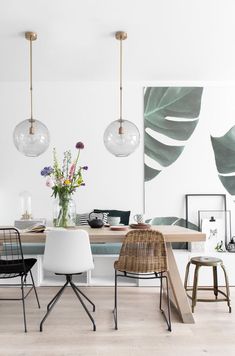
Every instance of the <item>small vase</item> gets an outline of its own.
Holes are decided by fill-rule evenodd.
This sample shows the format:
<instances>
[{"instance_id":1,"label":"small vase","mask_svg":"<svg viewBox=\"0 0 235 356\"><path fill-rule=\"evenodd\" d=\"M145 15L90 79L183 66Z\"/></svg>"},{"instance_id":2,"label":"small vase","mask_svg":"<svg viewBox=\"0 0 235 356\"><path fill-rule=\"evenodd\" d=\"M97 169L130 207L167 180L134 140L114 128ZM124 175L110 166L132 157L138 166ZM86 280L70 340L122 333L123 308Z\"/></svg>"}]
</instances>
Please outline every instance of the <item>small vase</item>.
<instances>
[{"instance_id":1,"label":"small vase","mask_svg":"<svg viewBox=\"0 0 235 356\"><path fill-rule=\"evenodd\" d=\"M75 226L76 218L76 206L74 201L71 197L70 195L68 196L57 197L54 203L53 223L55 227L70 227Z\"/></svg>"}]
</instances>

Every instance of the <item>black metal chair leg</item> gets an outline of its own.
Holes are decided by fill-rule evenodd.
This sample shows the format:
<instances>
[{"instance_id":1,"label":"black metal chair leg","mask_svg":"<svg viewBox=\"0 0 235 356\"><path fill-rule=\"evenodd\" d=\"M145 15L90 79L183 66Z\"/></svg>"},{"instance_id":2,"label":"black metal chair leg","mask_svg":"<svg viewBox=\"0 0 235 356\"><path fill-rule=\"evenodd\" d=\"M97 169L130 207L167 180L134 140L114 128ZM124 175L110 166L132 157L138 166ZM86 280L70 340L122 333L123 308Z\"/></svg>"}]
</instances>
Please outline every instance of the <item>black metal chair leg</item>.
<instances>
[{"instance_id":1,"label":"black metal chair leg","mask_svg":"<svg viewBox=\"0 0 235 356\"><path fill-rule=\"evenodd\" d=\"M162 307L162 297L163 291L162 276L162 271L160 275L161 276L160 281L160 299L159 308L161 311Z\"/></svg>"},{"instance_id":2,"label":"black metal chair leg","mask_svg":"<svg viewBox=\"0 0 235 356\"><path fill-rule=\"evenodd\" d=\"M95 312L95 305L82 291L71 281L70 280L70 284L74 286L74 289L75 287L77 291L93 306L93 312Z\"/></svg>"},{"instance_id":3,"label":"black metal chair leg","mask_svg":"<svg viewBox=\"0 0 235 356\"><path fill-rule=\"evenodd\" d=\"M165 275L166 280L167 292L167 299L168 315L168 321L167 323L169 332L170 331L172 331L171 326L171 315L170 302L169 287L168 279Z\"/></svg>"},{"instance_id":4,"label":"black metal chair leg","mask_svg":"<svg viewBox=\"0 0 235 356\"><path fill-rule=\"evenodd\" d=\"M34 281L34 280L31 270L30 271L30 275L33 287L37 301L38 305L38 308L40 308L40 305L38 296Z\"/></svg>"},{"instance_id":5,"label":"black metal chair leg","mask_svg":"<svg viewBox=\"0 0 235 356\"><path fill-rule=\"evenodd\" d=\"M68 284L69 282L67 281L59 290L56 294L51 300L48 304L47 306L47 310L49 310L58 297L63 291Z\"/></svg>"},{"instance_id":6,"label":"black metal chair leg","mask_svg":"<svg viewBox=\"0 0 235 356\"><path fill-rule=\"evenodd\" d=\"M93 326L93 331L96 331L96 325L94 320L86 306L80 296L76 288L73 283L72 284L70 280L70 282L71 286L77 297L85 310L88 316L92 322Z\"/></svg>"},{"instance_id":7,"label":"black metal chair leg","mask_svg":"<svg viewBox=\"0 0 235 356\"><path fill-rule=\"evenodd\" d=\"M44 331L43 330L43 324L54 307L60 298L64 290L68 284L70 282L66 281L66 283L64 285L59 291L53 299L48 303L47 307L47 311L40 324L40 332Z\"/></svg>"},{"instance_id":8,"label":"black metal chair leg","mask_svg":"<svg viewBox=\"0 0 235 356\"><path fill-rule=\"evenodd\" d=\"M161 285L162 283L162 279L165 278L166 280L166 284L167 300L167 305L168 313L168 317L166 316L165 312L161 307L160 309L166 321L168 327L168 331L172 331L171 326L171 319L170 304L170 300L169 291L168 280L167 276L162 276L162 273L160 278L161 280ZM160 291L160 297L161 299L161 295L162 291Z\"/></svg>"},{"instance_id":9,"label":"black metal chair leg","mask_svg":"<svg viewBox=\"0 0 235 356\"><path fill-rule=\"evenodd\" d=\"M140 276L135 273L126 272L121 271L119 271L124 273L122 274L118 274L118 272L115 268L115 279L114 300L114 308L113 312L115 325L115 329L118 330L117 313L117 281L118 277L136 278L141 279L151 279L156 278L160 279L160 297L159 308L162 313L167 324L168 330L168 331L172 331L171 324L171 314L170 303L169 286L168 279L167 275L164 274L167 272L154 272L150 274L145 274L148 276L146 277ZM167 316L166 314L162 307L163 291L163 278L166 279L166 283L167 303ZM155 277L151 276L154 273Z\"/></svg>"},{"instance_id":10,"label":"black metal chair leg","mask_svg":"<svg viewBox=\"0 0 235 356\"><path fill-rule=\"evenodd\" d=\"M21 276L21 284L22 300L23 310L24 324L25 332L27 332L26 320L25 305L24 287L24 282L23 280L24 276L25 275Z\"/></svg>"},{"instance_id":11,"label":"black metal chair leg","mask_svg":"<svg viewBox=\"0 0 235 356\"><path fill-rule=\"evenodd\" d=\"M117 272L115 269L115 289L114 304L114 311L113 309L114 318L115 326L115 330L118 330L117 319Z\"/></svg>"}]
</instances>

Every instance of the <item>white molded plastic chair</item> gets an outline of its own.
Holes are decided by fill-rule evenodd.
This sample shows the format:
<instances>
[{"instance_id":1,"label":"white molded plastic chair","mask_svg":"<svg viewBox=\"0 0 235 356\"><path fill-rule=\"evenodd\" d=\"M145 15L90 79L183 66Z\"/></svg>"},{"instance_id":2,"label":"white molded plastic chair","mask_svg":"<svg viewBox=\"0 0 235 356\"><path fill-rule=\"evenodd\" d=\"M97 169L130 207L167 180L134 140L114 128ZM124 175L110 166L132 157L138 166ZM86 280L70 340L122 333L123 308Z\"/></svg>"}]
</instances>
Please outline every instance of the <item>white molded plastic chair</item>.
<instances>
[{"instance_id":1,"label":"white molded plastic chair","mask_svg":"<svg viewBox=\"0 0 235 356\"><path fill-rule=\"evenodd\" d=\"M90 300L72 281L72 275L76 274L80 274L94 268L88 232L82 230L53 230L47 232L44 256L44 261L43 266L45 270L58 274L62 274L66 276L66 282L64 285L47 305L47 312L42 320L40 324L40 331L42 331L43 324L51 311L61 296L67 285L70 284L74 292L81 303L93 324L93 330L96 331L96 326L94 320L83 301L81 295L93 306L93 313L95 310L95 305Z\"/></svg>"}]
</instances>

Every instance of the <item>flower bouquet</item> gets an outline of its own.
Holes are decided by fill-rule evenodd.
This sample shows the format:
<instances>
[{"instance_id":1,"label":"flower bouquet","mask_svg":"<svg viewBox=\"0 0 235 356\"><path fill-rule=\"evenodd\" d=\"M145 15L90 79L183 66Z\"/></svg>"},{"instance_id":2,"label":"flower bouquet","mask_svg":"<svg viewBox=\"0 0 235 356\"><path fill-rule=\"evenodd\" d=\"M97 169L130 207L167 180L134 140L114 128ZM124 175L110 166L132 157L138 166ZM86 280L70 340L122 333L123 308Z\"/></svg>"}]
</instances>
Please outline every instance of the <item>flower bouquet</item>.
<instances>
[{"instance_id":1,"label":"flower bouquet","mask_svg":"<svg viewBox=\"0 0 235 356\"><path fill-rule=\"evenodd\" d=\"M78 163L80 152L84 147L84 143L79 142L75 145L78 152L75 160L72 160L72 156L70 150L64 152L63 162L61 167L58 161L56 151L54 148L53 153L53 167L49 166L43 168L40 174L46 178L46 186L50 187L53 191L51 195L57 198L58 203L55 216L53 220L54 226L61 227L66 227L75 225L76 213L75 205L72 202L72 196L76 189L81 186L85 186L82 175L83 171L89 168L86 166L79 166Z\"/></svg>"}]
</instances>

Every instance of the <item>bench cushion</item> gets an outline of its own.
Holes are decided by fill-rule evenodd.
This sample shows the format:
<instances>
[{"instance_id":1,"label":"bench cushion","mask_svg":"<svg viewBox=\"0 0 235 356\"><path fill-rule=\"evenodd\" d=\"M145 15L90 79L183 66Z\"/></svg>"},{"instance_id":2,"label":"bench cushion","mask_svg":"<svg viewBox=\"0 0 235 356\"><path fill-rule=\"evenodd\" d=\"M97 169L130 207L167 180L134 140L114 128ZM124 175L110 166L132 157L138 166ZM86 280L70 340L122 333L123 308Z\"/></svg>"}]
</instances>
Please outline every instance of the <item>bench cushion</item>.
<instances>
[{"instance_id":1,"label":"bench cushion","mask_svg":"<svg viewBox=\"0 0 235 356\"><path fill-rule=\"evenodd\" d=\"M122 243L91 243L91 248L92 254L97 255L119 255ZM25 255L42 255L44 254L45 244L43 243L22 243L22 248L24 256ZM7 249L7 246L5 246L5 249Z\"/></svg>"},{"instance_id":2,"label":"bench cushion","mask_svg":"<svg viewBox=\"0 0 235 356\"><path fill-rule=\"evenodd\" d=\"M91 250L93 255L119 255L122 243L92 243L91 246Z\"/></svg>"},{"instance_id":3,"label":"bench cushion","mask_svg":"<svg viewBox=\"0 0 235 356\"><path fill-rule=\"evenodd\" d=\"M43 243L22 243L22 248L24 256L25 255L42 255L44 254L45 244Z\"/></svg>"}]
</instances>

